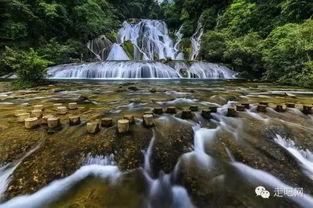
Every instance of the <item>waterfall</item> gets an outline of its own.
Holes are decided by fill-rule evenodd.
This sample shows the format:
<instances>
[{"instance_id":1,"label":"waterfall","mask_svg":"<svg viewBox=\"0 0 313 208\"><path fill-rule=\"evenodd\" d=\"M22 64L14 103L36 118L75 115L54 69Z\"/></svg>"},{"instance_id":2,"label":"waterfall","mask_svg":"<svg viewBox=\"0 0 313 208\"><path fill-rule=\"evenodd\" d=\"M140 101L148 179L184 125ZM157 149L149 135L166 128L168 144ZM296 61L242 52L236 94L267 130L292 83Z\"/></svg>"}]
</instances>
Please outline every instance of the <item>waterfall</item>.
<instances>
[{"instance_id":1,"label":"waterfall","mask_svg":"<svg viewBox=\"0 0 313 208\"><path fill-rule=\"evenodd\" d=\"M135 60L142 60L169 59L176 60L176 51L174 47L172 39L169 36L167 26L165 22L156 20L152 20L142 19L139 23L135 24L131 24L127 22L123 22L123 27L119 31L119 39L120 43L124 43L126 41L130 41L134 46L134 54Z\"/></svg>"},{"instance_id":2,"label":"waterfall","mask_svg":"<svg viewBox=\"0 0 313 208\"><path fill-rule=\"evenodd\" d=\"M183 26L181 26L178 31L175 32L176 39L176 43L175 43L174 47L176 54L176 59L179 60L184 60L184 55L181 51L180 53L180 44L182 40L183 36L182 32Z\"/></svg>"},{"instance_id":3,"label":"waterfall","mask_svg":"<svg viewBox=\"0 0 313 208\"><path fill-rule=\"evenodd\" d=\"M172 40L169 34L166 22L157 20L142 19L129 22L125 21L118 33L117 43L111 43L104 35L88 42L87 47L95 56L101 62L95 62L89 63L61 65L48 68L47 75L52 79L148 79L179 79L183 78L188 79L235 79L235 73L226 67L215 64L203 62L184 62L184 55L180 50L180 46L183 36L181 27L175 32L176 40ZM199 54L201 38L203 34L202 19L200 16L197 29L191 39L192 47L192 51L191 60L195 60Z\"/></svg>"},{"instance_id":4,"label":"waterfall","mask_svg":"<svg viewBox=\"0 0 313 208\"><path fill-rule=\"evenodd\" d=\"M201 46L201 39L203 35L204 32L202 22L202 16L201 16L198 21L198 24L195 32L192 36L191 39L192 49L192 53L190 57L190 60L196 60L200 52Z\"/></svg>"}]
</instances>

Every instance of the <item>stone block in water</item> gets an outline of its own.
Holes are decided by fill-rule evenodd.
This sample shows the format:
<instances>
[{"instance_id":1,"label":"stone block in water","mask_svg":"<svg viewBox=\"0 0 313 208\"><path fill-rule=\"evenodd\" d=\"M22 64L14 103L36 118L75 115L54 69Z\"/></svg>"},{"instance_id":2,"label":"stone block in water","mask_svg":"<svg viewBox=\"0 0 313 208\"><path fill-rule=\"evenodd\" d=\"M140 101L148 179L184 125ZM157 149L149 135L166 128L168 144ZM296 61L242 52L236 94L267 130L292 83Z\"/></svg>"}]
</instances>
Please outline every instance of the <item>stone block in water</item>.
<instances>
[{"instance_id":1,"label":"stone block in water","mask_svg":"<svg viewBox=\"0 0 313 208\"><path fill-rule=\"evenodd\" d=\"M41 118L42 116L42 110L33 110L32 109L31 114L32 117Z\"/></svg>"},{"instance_id":2,"label":"stone block in water","mask_svg":"<svg viewBox=\"0 0 313 208\"><path fill-rule=\"evenodd\" d=\"M269 103L267 102L259 102L260 105L265 105L267 108L269 105Z\"/></svg>"},{"instance_id":3,"label":"stone block in water","mask_svg":"<svg viewBox=\"0 0 313 208\"><path fill-rule=\"evenodd\" d=\"M56 117L51 117L53 118L48 118L47 121L48 127L51 129L57 128L60 124L60 119Z\"/></svg>"},{"instance_id":4,"label":"stone block in water","mask_svg":"<svg viewBox=\"0 0 313 208\"><path fill-rule=\"evenodd\" d=\"M227 115L229 117L236 117L237 115L237 110L236 112L235 108L228 108Z\"/></svg>"},{"instance_id":5,"label":"stone block in water","mask_svg":"<svg viewBox=\"0 0 313 208\"><path fill-rule=\"evenodd\" d=\"M217 108L219 107L215 106L210 106L209 108L211 112L216 113L217 112Z\"/></svg>"},{"instance_id":6,"label":"stone block in water","mask_svg":"<svg viewBox=\"0 0 313 208\"><path fill-rule=\"evenodd\" d=\"M244 105L240 104L241 105L236 105L236 110L239 111L245 111L245 109L246 109Z\"/></svg>"},{"instance_id":7,"label":"stone block in water","mask_svg":"<svg viewBox=\"0 0 313 208\"><path fill-rule=\"evenodd\" d=\"M125 115L123 118L130 121L128 122L131 124L135 124L135 117L132 115Z\"/></svg>"},{"instance_id":8,"label":"stone block in water","mask_svg":"<svg viewBox=\"0 0 313 208\"><path fill-rule=\"evenodd\" d=\"M261 104L260 103L257 107L257 111L260 112L266 112L267 110L266 111L267 105Z\"/></svg>"},{"instance_id":9,"label":"stone block in water","mask_svg":"<svg viewBox=\"0 0 313 208\"><path fill-rule=\"evenodd\" d=\"M17 121L21 123L25 121L25 119L30 118L31 114L30 116L30 113L20 113L22 114L18 114L17 117Z\"/></svg>"},{"instance_id":10,"label":"stone block in water","mask_svg":"<svg viewBox=\"0 0 313 208\"><path fill-rule=\"evenodd\" d=\"M50 115L44 115L41 120L41 124L48 124L48 118L54 118L54 116L49 114Z\"/></svg>"},{"instance_id":11,"label":"stone block in water","mask_svg":"<svg viewBox=\"0 0 313 208\"><path fill-rule=\"evenodd\" d=\"M120 119L122 120L118 120L118 132L121 133L127 133L129 131L129 127L130 121L127 119Z\"/></svg>"},{"instance_id":12,"label":"stone block in water","mask_svg":"<svg viewBox=\"0 0 313 208\"><path fill-rule=\"evenodd\" d=\"M38 110L43 111L44 109L44 105L35 105L34 108L34 110Z\"/></svg>"},{"instance_id":13,"label":"stone block in water","mask_svg":"<svg viewBox=\"0 0 313 208\"><path fill-rule=\"evenodd\" d=\"M25 121L25 128L27 129L31 129L36 127L39 126L39 119L37 118L26 118Z\"/></svg>"},{"instance_id":14,"label":"stone block in water","mask_svg":"<svg viewBox=\"0 0 313 208\"><path fill-rule=\"evenodd\" d=\"M303 105L302 113L303 112L305 114L312 114L312 106L310 105Z\"/></svg>"},{"instance_id":15,"label":"stone block in water","mask_svg":"<svg viewBox=\"0 0 313 208\"><path fill-rule=\"evenodd\" d=\"M59 115L63 115L67 114L68 111L66 107L64 106L59 106L61 107L57 107L57 112Z\"/></svg>"},{"instance_id":16,"label":"stone block in water","mask_svg":"<svg viewBox=\"0 0 313 208\"><path fill-rule=\"evenodd\" d=\"M295 108L295 103L286 103L286 106L289 108Z\"/></svg>"},{"instance_id":17,"label":"stone block in water","mask_svg":"<svg viewBox=\"0 0 313 208\"><path fill-rule=\"evenodd\" d=\"M208 119L212 118L211 117L211 113L210 109L203 109L201 114L203 118Z\"/></svg>"},{"instance_id":18,"label":"stone block in water","mask_svg":"<svg viewBox=\"0 0 313 208\"><path fill-rule=\"evenodd\" d=\"M81 123L81 121L80 116L69 116L69 124L72 125L77 125Z\"/></svg>"},{"instance_id":19,"label":"stone block in water","mask_svg":"<svg viewBox=\"0 0 313 208\"><path fill-rule=\"evenodd\" d=\"M190 106L189 110L190 108L190 110L195 112L199 110L198 106L194 105L193 105L191 106Z\"/></svg>"},{"instance_id":20,"label":"stone block in water","mask_svg":"<svg viewBox=\"0 0 313 208\"><path fill-rule=\"evenodd\" d=\"M169 107L166 109L166 113L171 114L176 114L176 107Z\"/></svg>"},{"instance_id":21,"label":"stone block in water","mask_svg":"<svg viewBox=\"0 0 313 208\"><path fill-rule=\"evenodd\" d=\"M144 126L149 127L150 127L154 126L153 117L153 115L151 114L145 114L143 117L143 122Z\"/></svg>"},{"instance_id":22,"label":"stone block in water","mask_svg":"<svg viewBox=\"0 0 313 208\"><path fill-rule=\"evenodd\" d=\"M73 110L79 109L78 108L77 103L69 103L68 105L68 109Z\"/></svg>"},{"instance_id":23,"label":"stone block in water","mask_svg":"<svg viewBox=\"0 0 313 208\"><path fill-rule=\"evenodd\" d=\"M155 107L153 110L154 115L155 114L160 114L158 115L163 114L163 108L159 107Z\"/></svg>"},{"instance_id":24,"label":"stone block in water","mask_svg":"<svg viewBox=\"0 0 313 208\"><path fill-rule=\"evenodd\" d=\"M53 104L55 110L57 110L57 108L62 106L62 104L60 103L55 103L57 104Z\"/></svg>"},{"instance_id":25,"label":"stone block in water","mask_svg":"<svg viewBox=\"0 0 313 208\"><path fill-rule=\"evenodd\" d=\"M99 124L98 122L88 122L86 126L87 130L87 131L89 134L93 134L97 133L100 129Z\"/></svg>"},{"instance_id":26,"label":"stone block in water","mask_svg":"<svg viewBox=\"0 0 313 208\"><path fill-rule=\"evenodd\" d=\"M149 114L153 115L153 111L147 111L143 113L145 114L143 115L148 115L146 114L150 115Z\"/></svg>"},{"instance_id":27,"label":"stone block in water","mask_svg":"<svg viewBox=\"0 0 313 208\"><path fill-rule=\"evenodd\" d=\"M241 105L245 107L246 109L250 109L250 104L248 103L242 103Z\"/></svg>"},{"instance_id":28,"label":"stone block in water","mask_svg":"<svg viewBox=\"0 0 313 208\"><path fill-rule=\"evenodd\" d=\"M27 113L26 110L16 110L14 114L16 118L17 117L18 117L19 114Z\"/></svg>"},{"instance_id":29,"label":"stone block in water","mask_svg":"<svg viewBox=\"0 0 313 208\"><path fill-rule=\"evenodd\" d=\"M101 126L104 127L109 127L113 126L113 122L112 118L102 118L101 121Z\"/></svg>"},{"instance_id":30,"label":"stone block in water","mask_svg":"<svg viewBox=\"0 0 313 208\"><path fill-rule=\"evenodd\" d=\"M285 95L290 98L296 98L296 95L295 95L291 93L287 93L286 91Z\"/></svg>"},{"instance_id":31,"label":"stone block in water","mask_svg":"<svg viewBox=\"0 0 313 208\"><path fill-rule=\"evenodd\" d=\"M190 110L183 110L182 113L181 117L184 119L192 119L192 111Z\"/></svg>"},{"instance_id":32,"label":"stone block in water","mask_svg":"<svg viewBox=\"0 0 313 208\"><path fill-rule=\"evenodd\" d=\"M275 108L276 111L279 112L284 112L285 110L283 107L283 105L277 105Z\"/></svg>"}]
</instances>

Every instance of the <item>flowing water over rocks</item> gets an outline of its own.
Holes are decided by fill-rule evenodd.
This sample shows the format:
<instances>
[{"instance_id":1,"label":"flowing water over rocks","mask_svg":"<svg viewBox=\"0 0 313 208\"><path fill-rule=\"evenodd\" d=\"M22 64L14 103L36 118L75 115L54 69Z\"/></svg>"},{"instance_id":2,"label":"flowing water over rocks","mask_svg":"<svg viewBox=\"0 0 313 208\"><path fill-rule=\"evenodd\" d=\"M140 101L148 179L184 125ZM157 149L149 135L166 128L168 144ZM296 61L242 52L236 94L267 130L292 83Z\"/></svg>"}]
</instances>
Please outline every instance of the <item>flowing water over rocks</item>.
<instances>
[{"instance_id":1,"label":"flowing water over rocks","mask_svg":"<svg viewBox=\"0 0 313 208\"><path fill-rule=\"evenodd\" d=\"M200 18L196 32L191 38L192 53L190 59L185 61L184 56L180 49L180 45L183 35L180 28L175 34L177 40L174 40L170 37L166 23L162 21L145 19L138 20L134 23L124 22L122 27L118 32L118 39L116 43L111 43L105 36L101 36L87 43L87 47L100 62L70 64L51 67L48 70L48 75L53 79L140 79L144 78L151 79L189 79L193 78L200 79L235 79L235 72L226 67L215 64L198 61L196 61L197 57L200 52L201 40L203 34L202 21Z\"/></svg>"},{"instance_id":2,"label":"flowing water over rocks","mask_svg":"<svg viewBox=\"0 0 313 208\"><path fill-rule=\"evenodd\" d=\"M303 207L311 208L313 204L313 173L312 169L313 153L313 116L307 111L302 111L304 106L313 105L312 93L304 89L258 83L251 83L228 81L184 81L151 81L59 82L52 85L27 90L0 92L0 145L0 208L39 207L149 207L153 208L210 207ZM44 115L52 114L60 118L61 126L52 132L45 124L30 130L24 128L23 123L18 123L14 114L16 110L31 111L35 105L45 105ZM100 128L99 132L93 134L87 133L86 122L95 122L105 117L113 118L113 126ZM117 133L117 120L129 114L133 115L135 120L127 133ZM76 101L79 108L71 110L65 115L58 115L54 103L65 106ZM303 195L289 195L285 193L280 197L275 196L276 190L293 190L297 188L303 188ZM256 195L255 188L262 185L270 194L268 200ZM151 114L153 110L153 126L147 127L142 120L143 114ZM69 125L68 116L79 115L82 123L78 125ZM157 113L157 108L162 108L165 113ZM250 103L243 108L238 105ZM283 105L283 111L276 106ZM294 109L290 103L296 104ZM290 96L291 91L295 96Z\"/></svg>"}]
</instances>

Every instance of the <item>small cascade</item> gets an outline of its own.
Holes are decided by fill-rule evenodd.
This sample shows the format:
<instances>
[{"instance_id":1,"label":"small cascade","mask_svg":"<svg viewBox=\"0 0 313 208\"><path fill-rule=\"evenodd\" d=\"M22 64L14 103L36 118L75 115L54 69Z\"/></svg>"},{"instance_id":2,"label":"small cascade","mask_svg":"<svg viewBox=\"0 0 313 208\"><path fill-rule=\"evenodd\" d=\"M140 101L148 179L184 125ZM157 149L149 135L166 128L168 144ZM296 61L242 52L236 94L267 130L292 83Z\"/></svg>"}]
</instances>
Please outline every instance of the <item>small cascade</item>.
<instances>
[{"instance_id":1,"label":"small cascade","mask_svg":"<svg viewBox=\"0 0 313 208\"><path fill-rule=\"evenodd\" d=\"M301 166L304 173L304 174L312 180L313 180L313 153L309 150L304 150L297 148L295 142L294 142L291 140L285 139L279 135L277 134L275 138L274 137L274 141L282 147L296 159L300 166Z\"/></svg>"},{"instance_id":2,"label":"small cascade","mask_svg":"<svg viewBox=\"0 0 313 208\"><path fill-rule=\"evenodd\" d=\"M20 165L22 161L36 151L40 146L40 145L41 144L37 145L28 152L20 159L4 166L0 167L0 202L3 200L5 191L6 191L9 184L11 180L11 177L16 168Z\"/></svg>"},{"instance_id":3,"label":"small cascade","mask_svg":"<svg viewBox=\"0 0 313 208\"><path fill-rule=\"evenodd\" d=\"M128 56L122 47L118 44L114 43L112 46L110 53L108 55L107 60L122 60L120 61L130 60Z\"/></svg>"},{"instance_id":4,"label":"small cascade","mask_svg":"<svg viewBox=\"0 0 313 208\"><path fill-rule=\"evenodd\" d=\"M55 79L141 79L145 78L156 79L179 79L183 78L190 79L234 79L234 72L225 67L214 64L202 62L196 62L191 64L187 64L181 61L176 61L172 63L167 63L147 61L107 61L103 62L98 62L79 64L75 64L61 65L49 68L47 72L49 77Z\"/></svg>"},{"instance_id":5,"label":"small cascade","mask_svg":"<svg viewBox=\"0 0 313 208\"><path fill-rule=\"evenodd\" d=\"M68 191L74 186L84 179L91 176L113 181L120 177L121 173L117 166L113 166L107 165L109 166L95 165L90 165L82 167L73 174L63 179L57 180L35 193L31 195L28 195L17 197L5 203L0 205L0 208L13 208L28 207L37 208L46 207L47 204L51 203L59 198Z\"/></svg>"},{"instance_id":6,"label":"small cascade","mask_svg":"<svg viewBox=\"0 0 313 208\"><path fill-rule=\"evenodd\" d=\"M74 64L57 66L49 68L48 73L49 76L54 79L133 79L152 78L156 79L160 78L167 79L179 79L180 75L172 68L165 64L158 62L147 62L125 61L107 61L105 62L97 62L85 64Z\"/></svg>"},{"instance_id":7,"label":"small cascade","mask_svg":"<svg viewBox=\"0 0 313 208\"><path fill-rule=\"evenodd\" d=\"M192 35L191 39L192 49L192 53L190 57L190 60L196 60L200 52L201 46L201 39L203 35L204 31L202 23L202 15L199 19L197 27L195 33Z\"/></svg>"},{"instance_id":8,"label":"small cascade","mask_svg":"<svg viewBox=\"0 0 313 208\"><path fill-rule=\"evenodd\" d=\"M149 144L148 148L144 154L144 170L148 173L150 174L151 172L151 159L153 147L155 140L155 132L153 129L153 135Z\"/></svg>"}]
</instances>

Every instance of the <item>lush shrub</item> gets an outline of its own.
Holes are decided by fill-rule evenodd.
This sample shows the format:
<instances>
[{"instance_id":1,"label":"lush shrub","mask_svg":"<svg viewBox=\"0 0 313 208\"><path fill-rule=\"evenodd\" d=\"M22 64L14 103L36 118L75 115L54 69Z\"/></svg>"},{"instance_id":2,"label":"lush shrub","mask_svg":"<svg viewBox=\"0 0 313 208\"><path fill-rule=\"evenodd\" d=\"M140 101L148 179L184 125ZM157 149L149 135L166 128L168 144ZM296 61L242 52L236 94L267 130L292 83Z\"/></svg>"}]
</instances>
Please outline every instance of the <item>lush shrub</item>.
<instances>
[{"instance_id":1,"label":"lush shrub","mask_svg":"<svg viewBox=\"0 0 313 208\"><path fill-rule=\"evenodd\" d=\"M18 79L14 83L15 88L27 88L36 86L44 83L45 79L45 70L50 63L50 62L46 60L41 57L32 49L28 51L16 51L6 46L5 52L2 58L2 65L8 70L15 73Z\"/></svg>"}]
</instances>

